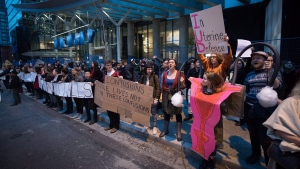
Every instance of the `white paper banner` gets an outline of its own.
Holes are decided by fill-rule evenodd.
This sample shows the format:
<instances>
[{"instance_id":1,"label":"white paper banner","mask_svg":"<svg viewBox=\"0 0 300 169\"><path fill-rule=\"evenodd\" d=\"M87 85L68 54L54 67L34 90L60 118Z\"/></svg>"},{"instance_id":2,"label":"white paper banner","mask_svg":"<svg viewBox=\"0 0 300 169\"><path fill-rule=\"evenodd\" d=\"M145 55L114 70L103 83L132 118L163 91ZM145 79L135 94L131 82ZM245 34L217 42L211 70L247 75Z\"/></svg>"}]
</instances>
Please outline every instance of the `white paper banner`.
<instances>
[{"instance_id":1,"label":"white paper banner","mask_svg":"<svg viewBox=\"0 0 300 169\"><path fill-rule=\"evenodd\" d=\"M49 82L46 82L46 86L47 90L46 89L47 93L52 94L53 94L53 83Z\"/></svg>"},{"instance_id":2,"label":"white paper banner","mask_svg":"<svg viewBox=\"0 0 300 169\"><path fill-rule=\"evenodd\" d=\"M243 49L251 44L251 42L247 40L239 39L237 40L238 44L236 52L236 56L235 54L236 58L238 55ZM242 58L245 57L252 57L250 56L252 52L251 49L251 48L247 49L241 56Z\"/></svg>"},{"instance_id":3,"label":"white paper banner","mask_svg":"<svg viewBox=\"0 0 300 169\"><path fill-rule=\"evenodd\" d=\"M47 82L43 80L42 81L42 89L47 92Z\"/></svg>"},{"instance_id":4,"label":"white paper banner","mask_svg":"<svg viewBox=\"0 0 300 169\"><path fill-rule=\"evenodd\" d=\"M36 72L32 72L30 73L31 75L31 82L35 82L35 81L37 74Z\"/></svg>"},{"instance_id":5,"label":"white paper banner","mask_svg":"<svg viewBox=\"0 0 300 169\"><path fill-rule=\"evenodd\" d=\"M91 87L91 83L89 82L72 82L72 97L79 98L93 98L92 88Z\"/></svg>"},{"instance_id":6,"label":"white paper banner","mask_svg":"<svg viewBox=\"0 0 300 169\"><path fill-rule=\"evenodd\" d=\"M227 45L228 45L227 41L224 41L225 31L225 30L222 11L222 5L218 5L216 6L208 9L193 13L190 14L192 24L194 33L197 50L198 54L213 53L228 53L228 50Z\"/></svg>"},{"instance_id":7,"label":"white paper banner","mask_svg":"<svg viewBox=\"0 0 300 169\"><path fill-rule=\"evenodd\" d=\"M43 89L43 81L41 75L38 75L38 80L39 88Z\"/></svg>"},{"instance_id":8,"label":"white paper banner","mask_svg":"<svg viewBox=\"0 0 300 169\"><path fill-rule=\"evenodd\" d=\"M55 94L62 97L71 97L71 91L72 83L53 83L54 91Z\"/></svg>"}]
</instances>

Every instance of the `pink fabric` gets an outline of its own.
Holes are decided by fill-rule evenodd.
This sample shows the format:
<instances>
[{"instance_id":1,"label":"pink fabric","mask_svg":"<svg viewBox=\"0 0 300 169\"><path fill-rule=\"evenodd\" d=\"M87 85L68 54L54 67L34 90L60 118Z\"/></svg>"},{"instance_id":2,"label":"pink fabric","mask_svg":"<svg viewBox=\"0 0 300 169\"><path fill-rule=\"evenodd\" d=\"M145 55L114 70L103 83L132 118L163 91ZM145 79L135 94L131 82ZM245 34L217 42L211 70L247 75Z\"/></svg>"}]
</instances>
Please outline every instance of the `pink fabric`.
<instances>
[{"instance_id":1,"label":"pink fabric","mask_svg":"<svg viewBox=\"0 0 300 169\"><path fill-rule=\"evenodd\" d=\"M194 78L190 80L191 82L191 90L190 103L192 111L194 116L194 120L191 129L192 146L192 150L193 150L203 156L207 161L210 154L214 151L215 147L215 143L214 128L218 122L221 114L220 109L220 105L231 93L236 92L240 92L241 88L242 87L231 85L228 83L224 83L224 91L220 92L210 95L206 95L202 93L202 88L201 84L202 80L201 78Z\"/></svg>"}]
</instances>

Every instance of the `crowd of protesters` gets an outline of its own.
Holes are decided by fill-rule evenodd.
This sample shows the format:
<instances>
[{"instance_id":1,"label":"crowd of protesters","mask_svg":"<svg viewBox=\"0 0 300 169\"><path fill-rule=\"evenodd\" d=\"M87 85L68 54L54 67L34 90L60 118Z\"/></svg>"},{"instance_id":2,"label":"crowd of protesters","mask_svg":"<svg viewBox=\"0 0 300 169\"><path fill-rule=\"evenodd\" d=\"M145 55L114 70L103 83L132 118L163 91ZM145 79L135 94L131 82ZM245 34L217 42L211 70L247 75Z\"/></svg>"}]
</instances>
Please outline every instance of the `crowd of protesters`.
<instances>
[{"instance_id":1,"label":"crowd of protesters","mask_svg":"<svg viewBox=\"0 0 300 169\"><path fill-rule=\"evenodd\" d=\"M246 163L253 164L259 160L261 155L261 146L263 150L266 164L267 166L269 161L268 149L271 144L271 140L267 134L267 130L280 130L272 125L270 121L267 125L263 124L272 114L277 107L281 108L280 104L285 103L292 99L286 99L290 96L299 101L299 83L300 71L296 71L291 61L284 61L275 81L273 87L278 94L278 104L270 108L265 108L260 105L255 95L264 87L267 86L269 78L273 71L274 59L271 53L260 51L253 52L247 59L239 59L234 62L231 50L229 45L229 54L210 54L207 58L202 54L198 55L198 59L191 60L186 64L184 73L179 76L177 61L170 58L160 59L155 56L150 60L145 58L138 61L134 59L127 60L126 58L122 58L119 62L112 60L106 60L102 66L99 66L97 62L92 62L90 68L83 64L77 67L67 64L61 65L58 60L53 64L38 64L33 67L27 64L21 67L14 67L7 61L0 76L7 76L3 81L7 89L12 90L14 101L11 107L22 103L19 94L23 92L22 84L24 84L30 96L37 97L37 99L44 99L43 103L49 108L58 111L64 110L62 114L69 114L74 113L73 100L76 106L76 115L72 118L83 119L84 108L88 117L82 121L91 125L97 122L97 106L91 98L84 98L60 97L54 94L50 94L40 89L38 82L38 76L31 82L22 81L22 76L34 71L39 75L47 82L57 83L72 82L90 82L94 94L94 85L97 81L104 82L105 76L109 76L121 78L153 87L153 102L151 107L152 119L152 131L155 136L158 130L156 124L157 122L158 110L161 106L164 114L164 127L158 137L163 137L169 133L169 127L170 119L175 114L177 125L177 140L181 142L182 109L172 105L170 99L178 90L178 86L182 89L186 89L187 101L189 98L189 91L191 84L188 79L191 78L203 78L203 93L209 95L216 93L226 80L231 80L230 73L233 68L232 64L237 62L237 76L236 83L246 85L246 98L244 106L244 117L237 121L236 125L239 126L247 123L252 147L252 155L246 159ZM297 147L295 151L299 152L299 139L300 128L299 123L294 127L299 131L294 131L290 133L285 130L276 135L279 140L294 141ZM120 116L117 112L107 111L110 121L109 127L104 128L114 134L119 128ZM215 128L215 133L217 148L223 148L223 128L222 117ZM200 168L214 168L215 152L211 154L210 159L201 163ZM193 120L193 116L190 108L189 113L183 121ZM294 115L300 112L286 112ZM278 168L285 164L275 164ZM64 109L63 98L66 102L66 106ZM93 110L93 119L91 116L91 110ZM275 137L273 131L271 139ZM215 82L216 87L213 86ZM292 90L296 86L296 89Z\"/></svg>"}]
</instances>

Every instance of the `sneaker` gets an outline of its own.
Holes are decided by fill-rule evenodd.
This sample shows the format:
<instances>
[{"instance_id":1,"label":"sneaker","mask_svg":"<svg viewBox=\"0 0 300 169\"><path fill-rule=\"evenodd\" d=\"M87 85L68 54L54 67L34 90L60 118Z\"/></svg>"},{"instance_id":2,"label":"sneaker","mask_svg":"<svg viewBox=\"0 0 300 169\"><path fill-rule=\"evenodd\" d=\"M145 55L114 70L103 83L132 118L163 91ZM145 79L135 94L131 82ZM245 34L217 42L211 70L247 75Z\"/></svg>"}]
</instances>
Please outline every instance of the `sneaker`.
<instances>
[{"instance_id":1,"label":"sneaker","mask_svg":"<svg viewBox=\"0 0 300 169\"><path fill-rule=\"evenodd\" d=\"M82 114L78 114L80 115L76 118L79 120L84 116Z\"/></svg>"},{"instance_id":2,"label":"sneaker","mask_svg":"<svg viewBox=\"0 0 300 169\"><path fill-rule=\"evenodd\" d=\"M252 155L246 159L246 162L249 164L253 164L260 160L260 156L258 155Z\"/></svg>"},{"instance_id":3,"label":"sneaker","mask_svg":"<svg viewBox=\"0 0 300 169\"><path fill-rule=\"evenodd\" d=\"M153 132L152 130L154 136L155 135L157 134L157 128L155 127L153 127Z\"/></svg>"},{"instance_id":4,"label":"sneaker","mask_svg":"<svg viewBox=\"0 0 300 169\"><path fill-rule=\"evenodd\" d=\"M112 128L110 132L110 133L114 133L119 129L113 128Z\"/></svg>"},{"instance_id":5,"label":"sneaker","mask_svg":"<svg viewBox=\"0 0 300 169\"><path fill-rule=\"evenodd\" d=\"M78 118L80 114L78 113L74 116L72 117L74 118Z\"/></svg>"}]
</instances>

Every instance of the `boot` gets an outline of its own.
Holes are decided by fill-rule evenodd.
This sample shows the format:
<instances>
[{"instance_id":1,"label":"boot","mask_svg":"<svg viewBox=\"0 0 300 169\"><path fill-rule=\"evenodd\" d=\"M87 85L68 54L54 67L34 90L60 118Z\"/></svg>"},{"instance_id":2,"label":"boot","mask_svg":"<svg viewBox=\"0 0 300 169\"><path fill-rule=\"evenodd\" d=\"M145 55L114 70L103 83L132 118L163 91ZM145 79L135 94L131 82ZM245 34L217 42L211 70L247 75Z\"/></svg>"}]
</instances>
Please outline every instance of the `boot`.
<instances>
[{"instance_id":1,"label":"boot","mask_svg":"<svg viewBox=\"0 0 300 169\"><path fill-rule=\"evenodd\" d=\"M160 133L159 137L163 137L169 133L168 129L170 121L168 121L164 120L164 131Z\"/></svg>"},{"instance_id":2,"label":"boot","mask_svg":"<svg viewBox=\"0 0 300 169\"><path fill-rule=\"evenodd\" d=\"M181 130L182 126L182 122L177 122L177 141L181 141L182 139Z\"/></svg>"}]
</instances>

